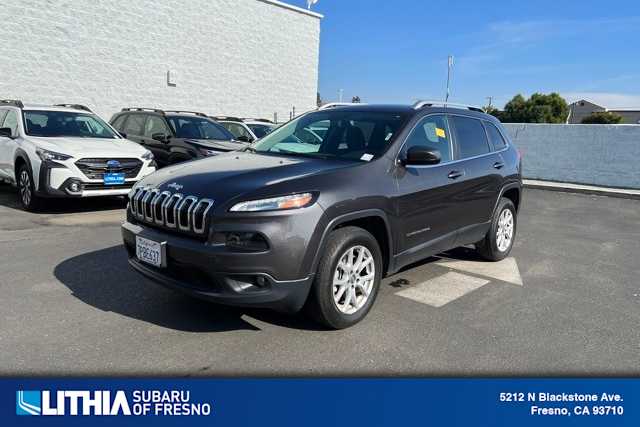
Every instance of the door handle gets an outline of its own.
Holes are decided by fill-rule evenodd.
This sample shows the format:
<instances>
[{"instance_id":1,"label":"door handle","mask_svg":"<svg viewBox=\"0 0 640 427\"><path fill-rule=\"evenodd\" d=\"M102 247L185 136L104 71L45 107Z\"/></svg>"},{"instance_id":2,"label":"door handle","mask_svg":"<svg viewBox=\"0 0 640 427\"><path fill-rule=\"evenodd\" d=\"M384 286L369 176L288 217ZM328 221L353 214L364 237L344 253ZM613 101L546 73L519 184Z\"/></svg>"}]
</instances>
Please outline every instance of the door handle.
<instances>
[{"instance_id":1,"label":"door handle","mask_svg":"<svg viewBox=\"0 0 640 427\"><path fill-rule=\"evenodd\" d=\"M505 163L500 161L495 163L494 162L493 167L496 169L502 169L500 168L504 167Z\"/></svg>"},{"instance_id":2,"label":"door handle","mask_svg":"<svg viewBox=\"0 0 640 427\"><path fill-rule=\"evenodd\" d=\"M456 179L465 175L464 171L454 171L456 170L449 172L448 177L450 179Z\"/></svg>"}]
</instances>

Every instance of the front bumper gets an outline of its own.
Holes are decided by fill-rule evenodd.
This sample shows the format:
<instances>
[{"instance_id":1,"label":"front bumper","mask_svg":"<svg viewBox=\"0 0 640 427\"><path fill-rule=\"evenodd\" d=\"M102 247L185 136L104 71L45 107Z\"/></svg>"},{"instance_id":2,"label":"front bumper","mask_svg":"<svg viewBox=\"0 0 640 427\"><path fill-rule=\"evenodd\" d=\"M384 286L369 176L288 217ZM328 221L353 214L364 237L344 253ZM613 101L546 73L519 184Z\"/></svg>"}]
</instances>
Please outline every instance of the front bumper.
<instances>
[{"instance_id":1,"label":"front bumper","mask_svg":"<svg viewBox=\"0 0 640 427\"><path fill-rule=\"evenodd\" d=\"M155 171L155 167L150 166L145 162L136 177L132 179L126 179L124 184L120 185L104 185L102 181L98 180L89 180L78 170L73 170L74 166L51 161L41 161L38 173L38 185L37 194L42 197L70 197L74 198L112 196L123 196L127 195L135 183L147 175ZM68 185L73 182L78 183L81 187L81 191L73 192L69 190Z\"/></svg>"},{"instance_id":2,"label":"front bumper","mask_svg":"<svg viewBox=\"0 0 640 427\"><path fill-rule=\"evenodd\" d=\"M129 263L135 270L163 286L168 287L198 298L227 305L251 307L263 307L285 312L298 312L306 301L313 279L313 275L294 280L277 280L272 273L261 267L259 258L265 255L230 252L224 248L185 237L161 232L155 229L126 222L122 225L123 240L129 256ZM166 268L159 268L137 261L135 245L136 235L158 242L166 242Z\"/></svg>"}]
</instances>

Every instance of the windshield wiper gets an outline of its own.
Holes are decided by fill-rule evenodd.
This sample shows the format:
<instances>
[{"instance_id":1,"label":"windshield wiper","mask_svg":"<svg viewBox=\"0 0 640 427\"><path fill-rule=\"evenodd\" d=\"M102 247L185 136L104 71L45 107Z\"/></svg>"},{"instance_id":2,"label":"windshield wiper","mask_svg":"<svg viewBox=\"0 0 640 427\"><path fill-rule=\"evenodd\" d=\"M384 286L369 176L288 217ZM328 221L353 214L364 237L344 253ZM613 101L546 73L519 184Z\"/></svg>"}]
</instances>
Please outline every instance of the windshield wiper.
<instances>
[{"instance_id":1,"label":"windshield wiper","mask_svg":"<svg viewBox=\"0 0 640 427\"><path fill-rule=\"evenodd\" d=\"M304 153L282 149L278 149L278 152L270 151L268 153L276 154L280 154L296 156L311 158L317 158L326 160L330 159L331 155L327 154L315 153Z\"/></svg>"}]
</instances>

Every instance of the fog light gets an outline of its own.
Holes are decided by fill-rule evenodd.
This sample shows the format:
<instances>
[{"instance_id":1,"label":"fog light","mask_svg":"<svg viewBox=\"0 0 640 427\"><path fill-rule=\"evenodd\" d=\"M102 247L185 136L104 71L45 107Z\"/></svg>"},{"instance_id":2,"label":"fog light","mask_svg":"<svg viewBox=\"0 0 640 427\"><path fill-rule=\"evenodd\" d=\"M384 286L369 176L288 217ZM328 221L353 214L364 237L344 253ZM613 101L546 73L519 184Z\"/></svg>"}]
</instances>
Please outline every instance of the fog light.
<instances>
[{"instance_id":1,"label":"fog light","mask_svg":"<svg viewBox=\"0 0 640 427\"><path fill-rule=\"evenodd\" d=\"M82 187L80 183L76 182L72 182L68 185L68 189L72 192L76 193L81 191Z\"/></svg>"}]
</instances>

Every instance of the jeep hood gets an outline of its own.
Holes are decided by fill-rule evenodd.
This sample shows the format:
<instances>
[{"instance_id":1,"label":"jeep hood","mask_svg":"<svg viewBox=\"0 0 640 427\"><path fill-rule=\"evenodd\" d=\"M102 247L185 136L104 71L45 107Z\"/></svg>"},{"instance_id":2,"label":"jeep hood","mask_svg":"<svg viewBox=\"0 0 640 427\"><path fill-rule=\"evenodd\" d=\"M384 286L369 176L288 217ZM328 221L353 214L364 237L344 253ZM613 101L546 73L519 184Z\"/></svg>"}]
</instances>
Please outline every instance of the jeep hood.
<instances>
[{"instance_id":1,"label":"jeep hood","mask_svg":"<svg viewBox=\"0 0 640 427\"><path fill-rule=\"evenodd\" d=\"M354 165L351 162L283 156L267 155L245 152L233 152L204 159L180 164L162 169L152 174L140 181L139 185L190 195L209 198L222 202L261 189L313 175L330 172L334 170Z\"/></svg>"},{"instance_id":2,"label":"jeep hood","mask_svg":"<svg viewBox=\"0 0 640 427\"><path fill-rule=\"evenodd\" d=\"M147 150L137 143L124 139L88 138L65 137L47 138L32 137L30 138L39 148L73 156L75 158L125 158L129 157L138 158L144 154Z\"/></svg>"}]
</instances>

